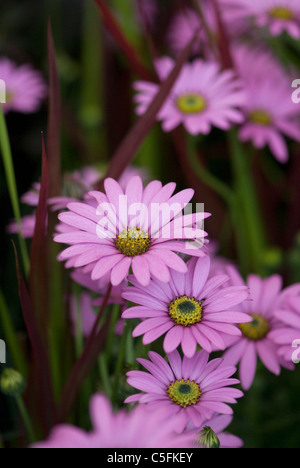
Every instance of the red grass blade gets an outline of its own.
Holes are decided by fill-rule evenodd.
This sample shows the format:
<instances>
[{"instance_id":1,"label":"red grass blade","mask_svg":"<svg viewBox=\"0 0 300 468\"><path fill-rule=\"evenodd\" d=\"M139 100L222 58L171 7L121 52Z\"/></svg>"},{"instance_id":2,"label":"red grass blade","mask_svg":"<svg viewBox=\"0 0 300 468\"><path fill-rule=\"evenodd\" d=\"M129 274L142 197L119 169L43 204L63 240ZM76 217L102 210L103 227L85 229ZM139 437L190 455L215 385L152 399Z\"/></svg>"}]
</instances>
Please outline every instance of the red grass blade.
<instances>
[{"instance_id":1,"label":"red grass blade","mask_svg":"<svg viewBox=\"0 0 300 468\"><path fill-rule=\"evenodd\" d=\"M115 40L118 45L130 64L133 70L138 74L141 79L149 81L153 81L155 79L155 75L151 74L148 69L144 66L133 47L128 41L117 22L112 13L106 4L104 0L95 0L95 2L99 8L106 26Z\"/></svg>"},{"instance_id":2,"label":"red grass blade","mask_svg":"<svg viewBox=\"0 0 300 468\"><path fill-rule=\"evenodd\" d=\"M42 141L42 171L39 201L36 213L36 221L34 234L31 246L30 261L30 273L29 277L30 293L33 302L37 320L39 327L41 333L47 335L48 301L48 286L47 263L47 253L48 249L47 234L47 217L48 205L47 205L49 186L49 173L44 138Z\"/></svg>"},{"instance_id":3,"label":"red grass blade","mask_svg":"<svg viewBox=\"0 0 300 468\"><path fill-rule=\"evenodd\" d=\"M18 282L19 296L25 324L33 351L33 359L37 366L39 388L39 392L40 402L39 400L40 410L39 414L42 419L43 427L46 434L52 428L55 418L55 409L51 381L48 358L44 348L35 315L33 304L19 266L17 252L14 244L16 267Z\"/></svg>"},{"instance_id":4,"label":"red grass blade","mask_svg":"<svg viewBox=\"0 0 300 468\"><path fill-rule=\"evenodd\" d=\"M216 0L212 0L214 10L217 22L218 28L218 45L221 63L224 69L234 68L234 64L231 53L230 48L230 42L221 14L219 6Z\"/></svg>"}]
</instances>

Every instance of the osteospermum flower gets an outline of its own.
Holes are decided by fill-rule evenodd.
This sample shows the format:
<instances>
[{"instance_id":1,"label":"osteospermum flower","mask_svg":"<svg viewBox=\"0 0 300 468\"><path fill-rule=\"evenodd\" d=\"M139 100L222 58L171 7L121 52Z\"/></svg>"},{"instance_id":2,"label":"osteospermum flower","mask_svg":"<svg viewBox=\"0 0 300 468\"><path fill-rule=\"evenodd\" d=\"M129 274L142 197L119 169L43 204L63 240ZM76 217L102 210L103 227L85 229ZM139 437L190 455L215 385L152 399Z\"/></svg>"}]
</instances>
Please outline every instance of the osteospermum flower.
<instances>
[{"instance_id":1,"label":"osteospermum flower","mask_svg":"<svg viewBox=\"0 0 300 468\"><path fill-rule=\"evenodd\" d=\"M90 407L90 411L93 427L92 432L86 432L79 428L68 425L61 425L54 428L47 440L34 444L31 448L191 448L195 446L195 433L191 433L179 435L174 433L173 422L167 419L164 414L158 411L150 413L145 406L140 406L129 412L121 409L115 414L109 401L105 396L99 394L92 397Z\"/></svg>"},{"instance_id":2,"label":"osteospermum flower","mask_svg":"<svg viewBox=\"0 0 300 468\"><path fill-rule=\"evenodd\" d=\"M247 391L251 386L255 376L258 357L267 369L275 375L279 375L281 371L281 366L289 369L293 369L292 361L287 361L278 355L278 351L279 347L272 338L272 331L276 330L279 334L284 327L275 314L276 309L286 295L286 291L281 291L282 285L282 280L280 276L274 275L266 279L262 279L256 275L249 275L247 282L250 293L250 301L245 302L238 306L238 309L248 313L253 321L239 325L243 336L226 339L230 347L225 352L223 357L226 364L236 365L240 362L239 369L239 374L242 387ZM233 284L240 285L245 283L235 268L227 268L231 275Z\"/></svg>"},{"instance_id":3,"label":"osteospermum flower","mask_svg":"<svg viewBox=\"0 0 300 468\"><path fill-rule=\"evenodd\" d=\"M274 156L278 161L283 163L288 160L288 147L285 140L285 136L300 142L300 115L298 107L292 102L291 95L291 78L285 74L280 66L269 53L262 51L256 51L245 48L239 48L235 54L235 61L240 77L244 84L246 99L243 109L245 116L245 121L242 125L239 131L239 138L243 141L251 141L256 148L261 149L268 146Z\"/></svg>"},{"instance_id":4,"label":"osteospermum flower","mask_svg":"<svg viewBox=\"0 0 300 468\"><path fill-rule=\"evenodd\" d=\"M29 64L19 66L7 58L0 58L0 79L4 81L5 85L5 103L1 104L4 113L11 111L23 113L34 113L39 109L41 102L45 97L47 92L47 87L41 73L35 70Z\"/></svg>"},{"instance_id":5,"label":"osteospermum flower","mask_svg":"<svg viewBox=\"0 0 300 468\"><path fill-rule=\"evenodd\" d=\"M158 120L162 121L162 129L168 133L182 123L187 131L193 135L202 134L208 134L213 126L227 131L233 124L242 122L244 118L239 108L244 102L244 94L232 70L221 71L219 63L213 62L208 62L198 59L193 62L185 64L179 76L166 101L157 116ZM137 105L136 113L140 115L144 114L160 88L156 84L144 82L135 82L134 87L138 93L134 98ZM155 61L158 74L162 81L166 78L174 65L173 59L164 57Z\"/></svg>"},{"instance_id":6,"label":"osteospermum flower","mask_svg":"<svg viewBox=\"0 0 300 468\"><path fill-rule=\"evenodd\" d=\"M185 356L182 360L177 350L167 355L169 365L162 356L154 352L149 352L150 361L145 359L138 359L139 363L149 371L149 373L141 371L131 371L127 373L129 385L143 392L129 397L125 402L137 402L148 404L152 410L159 409L163 411L168 411L168 417L176 416L176 422L173 429L180 434L188 425L200 430L204 421L211 419L214 413L225 414L232 414L232 408L226 403L236 403L236 399L242 397L243 393L239 390L231 387L231 385L239 384L239 380L230 378L237 370L232 366L223 366L223 359L214 359L208 363L209 355L206 351L200 350L191 360Z\"/></svg>"},{"instance_id":7,"label":"osteospermum flower","mask_svg":"<svg viewBox=\"0 0 300 468\"><path fill-rule=\"evenodd\" d=\"M208 279L210 270L210 257L189 260L187 274L172 272L169 284L165 284L157 280L152 280L145 291L134 278L130 280L135 286L127 288L123 294L123 298L140 305L129 309L122 314L122 318L138 318L143 321L133 331L133 337L144 335L142 342L146 345L166 334L163 345L166 353L173 352L180 344L185 355L190 358L195 354L198 344L210 353L213 349L224 350L226 346L219 331L235 335L241 335L240 330L234 325L248 320L247 314L231 311L233 307L245 300L248 296L248 291L246 287L225 287L224 284L229 281L229 277L225 275L219 275Z\"/></svg>"},{"instance_id":8,"label":"osteospermum flower","mask_svg":"<svg viewBox=\"0 0 300 468\"><path fill-rule=\"evenodd\" d=\"M292 38L299 39L300 35L300 5L298 0L266 0L262 1L258 0L220 0L221 5L224 5L230 7L232 18L234 20L252 20L258 27L267 27L270 32L273 36L277 36L286 31Z\"/></svg>"},{"instance_id":9,"label":"osteospermum flower","mask_svg":"<svg viewBox=\"0 0 300 468\"><path fill-rule=\"evenodd\" d=\"M55 241L72 245L60 254L59 260L69 260L69 266L76 267L86 267L91 274L92 279L96 280L110 274L111 283L116 286L122 283L128 276L131 267L137 281L145 287L149 284L151 277L155 277L164 282L168 282L170 278L169 268L181 272L187 272L186 263L174 252L180 252L195 256L204 256L202 250L186 242L206 235L202 229L190 229L190 225L203 221L209 214L200 212L195 215L182 215L182 211L193 196L193 190L188 189L172 196L176 186L173 182L163 187L160 181L152 181L144 190L141 178L137 176L132 178L128 183L124 192L116 180L106 179L104 183L105 193L90 191L89 195L95 199L99 205L96 209L84 203L71 203L67 206L69 211L58 215L62 225L67 227L67 231L55 236Z\"/></svg>"}]
</instances>

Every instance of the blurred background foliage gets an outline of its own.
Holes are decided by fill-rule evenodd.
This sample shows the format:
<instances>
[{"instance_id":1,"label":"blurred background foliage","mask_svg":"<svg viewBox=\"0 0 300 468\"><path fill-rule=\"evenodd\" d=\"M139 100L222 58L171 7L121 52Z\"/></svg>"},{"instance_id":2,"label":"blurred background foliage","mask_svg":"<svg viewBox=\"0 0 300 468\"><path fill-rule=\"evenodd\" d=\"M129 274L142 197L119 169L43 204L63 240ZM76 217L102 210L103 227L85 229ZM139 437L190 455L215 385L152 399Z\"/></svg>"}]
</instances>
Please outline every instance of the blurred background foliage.
<instances>
[{"instance_id":1,"label":"blurred background foliage","mask_svg":"<svg viewBox=\"0 0 300 468\"><path fill-rule=\"evenodd\" d=\"M47 53L47 24L50 19L56 49L61 88L63 114L62 133L62 171L69 171L89 163L103 168L134 121L131 83L136 77L104 26L93 0L0 0L0 56L6 56L19 63L28 62L48 76ZM263 159L258 151L253 153L256 183L270 246L261 260L269 274L279 272L284 276L286 285L300 280L300 150L298 145L291 162L280 166L266 150ZM300 402L299 398L300 364L294 372L282 371L281 377L274 377L261 366L253 386L235 408L235 417L230 430L244 440L246 448L300 448ZM10 134L19 195L25 193L41 176L41 134L47 130L47 100L41 110L36 114L28 116L13 113L8 115L7 124ZM6 226L13 217L4 174L1 166L0 175L1 229L0 234L0 256L1 260L0 279L1 288L20 340L26 347L26 339L18 296L15 263L11 239L6 232ZM163 134L157 123L136 155L135 164L148 167L150 174L166 182L175 180L181 188L188 186L190 181L185 178L182 163L175 150L170 135ZM196 202L205 202L205 210L213 213L208 229L212 237L219 240L222 254L234 257L226 211L224 205L209 187L197 180ZM128 39L138 51L147 66L151 67L151 55L148 40L141 28L135 0L110 0L106 3L112 7ZM226 181L230 179L222 135L216 130L204 139L199 137L199 144L206 167ZM152 44L160 55L165 53L164 33L173 12L182 2L178 0L159 0L160 13L154 27ZM7 443L14 438L13 409L9 400L0 395L0 432ZM120 385L120 401L126 391L126 384L122 381ZM4 335L0 322L0 338ZM28 208L22 207L24 216Z\"/></svg>"}]
</instances>

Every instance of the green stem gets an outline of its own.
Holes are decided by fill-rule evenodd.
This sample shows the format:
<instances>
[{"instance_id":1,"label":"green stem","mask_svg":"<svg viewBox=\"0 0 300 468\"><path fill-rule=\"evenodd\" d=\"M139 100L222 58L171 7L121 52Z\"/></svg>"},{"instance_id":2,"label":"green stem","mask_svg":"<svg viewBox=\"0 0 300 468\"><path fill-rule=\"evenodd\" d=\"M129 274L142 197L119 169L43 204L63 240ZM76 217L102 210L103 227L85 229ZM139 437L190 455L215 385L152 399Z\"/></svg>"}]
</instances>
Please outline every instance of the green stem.
<instances>
[{"instance_id":1,"label":"green stem","mask_svg":"<svg viewBox=\"0 0 300 468\"><path fill-rule=\"evenodd\" d=\"M101 379L101 382L105 393L110 399L112 395L112 391L109 377L108 368L108 363L106 359L105 353L101 353L98 363L99 365L99 371Z\"/></svg>"},{"instance_id":2,"label":"green stem","mask_svg":"<svg viewBox=\"0 0 300 468\"><path fill-rule=\"evenodd\" d=\"M235 228L236 232L240 231L244 231L244 251L248 253L248 268L251 272L263 275L261 263L261 258L266 242L264 228L258 203L256 192L252 178L249 156L239 141L236 130L229 131L229 141L232 166L235 183L235 188L238 201L237 212L235 216Z\"/></svg>"},{"instance_id":3,"label":"green stem","mask_svg":"<svg viewBox=\"0 0 300 468\"><path fill-rule=\"evenodd\" d=\"M34 432L30 417L26 408L23 400L21 396L16 396L16 402L18 407L24 423L27 431L30 443L34 443L37 439Z\"/></svg>"},{"instance_id":4,"label":"green stem","mask_svg":"<svg viewBox=\"0 0 300 468\"><path fill-rule=\"evenodd\" d=\"M106 346L105 355L107 363L111 362L110 361L115 333L115 329L117 322L120 317L120 305L118 304L114 304L113 306L112 313L111 311L112 316L109 328L108 336Z\"/></svg>"},{"instance_id":5,"label":"green stem","mask_svg":"<svg viewBox=\"0 0 300 468\"><path fill-rule=\"evenodd\" d=\"M19 204L19 200L12 156L11 149L8 132L5 119L1 105L0 106L0 149L2 156L3 163L6 176L7 185L15 219L19 227L19 232L18 234L20 246L24 269L27 277L29 270L29 258L28 254L25 240L22 236L21 229L21 214Z\"/></svg>"},{"instance_id":6,"label":"green stem","mask_svg":"<svg viewBox=\"0 0 300 468\"><path fill-rule=\"evenodd\" d=\"M112 393L112 401L114 405L116 403L118 390L119 382L125 358L127 346L127 339L130 328L129 322L126 321L124 331L122 336L120 348L117 362L115 370L115 376Z\"/></svg>"},{"instance_id":7,"label":"green stem","mask_svg":"<svg viewBox=\"0 0 300 468\"><path fill-rule=\"evenodd\" d=\"M83 23L82 46L82 64L81 69L82 71L81 108L79 117L84 129L87 140L90 146L90 158L93 159L96 154L98 159L90 162L99 162L99 150L104 156L107 152L106 149L107 143L105 134L104 107L105 100L104 93L103 62L104 64L103 49L103 27L96 6L92 0L87 0L83 5Z\"/></svg>"},{"instance_id":8,"label":"green stem","mask_svg":"<svg viewBox=\"0 0 300 468\"><path fill-rule=\"evenodd\" d=\"M234 200L234 194L230 188L223 182L211 173L201 162L198 156L197 152L195 148L195 140L190 137L188 144L188 154L191 166L192 166L198 178L206 185L217 193L226 202L228 206L231 206Z\"/></svg>"}]
</instances>

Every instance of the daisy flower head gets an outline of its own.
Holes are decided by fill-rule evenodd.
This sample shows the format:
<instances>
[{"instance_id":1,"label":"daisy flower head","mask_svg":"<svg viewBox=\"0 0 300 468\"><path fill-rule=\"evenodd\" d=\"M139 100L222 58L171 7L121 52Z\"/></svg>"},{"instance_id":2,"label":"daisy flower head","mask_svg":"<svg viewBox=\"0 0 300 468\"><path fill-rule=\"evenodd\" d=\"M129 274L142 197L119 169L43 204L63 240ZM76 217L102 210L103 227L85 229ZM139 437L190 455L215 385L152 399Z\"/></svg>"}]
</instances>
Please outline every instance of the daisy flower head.
<instances>
[{"instance_id":1,"label":"daisy flower head","mask_svg":"<svg viewBox=\"0 0 300 468\"><path fill-rule=\"evenodd\" d=\"M92 397L90 405L90 413L93 427L91 432L86 432L79 428L69 425L62 425L54 427L48 439L34 444L31 448L147 448L191 448L195 447L195 433L181 434L176 434L174 431L173 421L167 418L165 413L160 411L150 412L144 405L136 407L130 412L123 409L115 413L108 398L101 394L97 394Z\"/></svg>"},{"instance_id":2,"label":"daisy flower head","mask_svg":"<svg viewBox=\"0 0 300 468\"><path fill-rule=\"evenodd\" d=\"M280 66L269 53L264 52L254 53L256 51L241 47L235 55L235 60L240 77L243 82L246 99L243 109L245 116L245 121L241 126L239 132L239 137L243 142L251 141L258 150L268 146L273 155L279 162L283 163L287 162L289 156L288 151L288 147L285 137L300 141L300 113L298 107L293 102L291 98L291 80L289 76L285 74Z\"/></svg>"},{"instance_id":3,"label":"daisy flower head","mask_svg":"<svg viewBox=\"0 0 300 468\"><path fill-rule=\"evenodd\" d=\"M258 0L220 0L221 5L229 6L233 20L238 19L242 21L248 20L254 22L255 25L259 27L266 27L272 36L277 36L285 32L295 39L300 39L300 5L298 0L266 0L262 1Z\"/></svg>"},{"instance_id":4,"label":"daisy flower head","mask_svg":"<svg viewBox=\"0 0 300 468\"><path fill-rule=\"evenodd\" d=\"M168 97L157 116L158 121L162 121L162 129L167 132L171 131L181 124L191 135L209 134L213 126L225 130L230 129L233 124L242 123L244 118L239 108L244 104L245 96L240 84L232 70L222 71L218 62L206 62L201 59L197 59L190 63L186 63ZM135 82L134 87L137 92L134 99L137 104L136 111L138 115L144 114L158 91L159 86L153 83L141 82ZM168 76L174 65L174 61L166 57L156 60L155 64L159 77L162 81Z\"/></svg>"},{"instance_id":5,"label":"daisy flower head","mask_svg":"<svg viewBox=\"0 0 300 468\"><path fill-rule=\"evenodd\" d=\"M7 58L0 58L0 80L4 87L2 90L4 95L3 104L2 102L2 97L0 101L4 113L11 111L27 114L36 112L39 108L43 99L46 97L47 91L47 87L45 81L40 73L27 64L19 66Z\"/></svg>"},{"instance_id":6,"label":"daisy flower head","mask_svg":"<svg viewBox=\"0 0 300 468\"><path fill-rule=\"evenodd\" d=\"M152 276L166 283L170 280L170 269L180 272L187 272L187 265L177 252L199 257L204 256L203 250L195 245L194 241L205 238L206 234L203 230L203 220L210 215L202 211L194 214L182 214L183 210L187 207L194 194L193 190L187 189L173 195L177 184L171 183L164 186L160 181L152 181L144 188L140 176L131 178L124 191L118 182L112 179L106 179L104 183L105 193L93 191L88 194L99 204L96 209L86 203L69 203L67 212L59 214L60 225L59 232L55 237L56 242L65 243L71 245L59 255L59 260L67 260L68 265L76 268L85 267L91 274L92 280L97 280L109 274L112 285L117 286L127 279L131 267L134 276L141 285L147 286Z\"/></svg>"},{"instance_id":7,"label":"daisy flower head","mask_svg":"<svg viewBox=\"0 0 300 468\"><path fill-rule=\"evenodd\" d=\"M168 362L156 352L150 351L149 356L150 360L138 359L139 363L150 372L138 371L131 371L127 373L128 379L128 384L142 392L131 396L126 399L125 403L139 402L141 404L147 404L153 412L157 409L168 412L168 418L177 417L173 427L176 432L181 433L187 428L201 429L205 420L210 420L215 413L231 415L233 411L229 404L236 404L236 399L242 397L243 393L231 385L239 384L239 380L230 377L236 372L236 367L223 365L223 360L219 358L208 362L209 354L203 350L199 351L193 358L181 357L177 350L167 355Z\"/></svg>"},{"instance_id":8,"label":"daisy flower head","mask_svg":"<svg viewBox=\"0 0 300 468\"><path fill-rule=\"evenodd\" d=\"M208 255L203 258L191 259L188 263L188 273L171 272L169 285L155 279L151 281L145 291L134 278L130 279L134 286L126 288L123 297L132 302L139 305L129 309L122 314L123 319L138 318L142 320L133 331L133 337L143 335L143 344L149 344L165 334L163 345L165 353L173 352L180 345L185 356L190 358L194 356L199 345L210 353L213 349L224 350L226 346L220 332L236 335L242 334L235 324L241 323L248 319L247 315L243 313L232 311L233 307L247 299L248 291L246 287L226 287L225 283L229 281L229 277L225 275L215 276L209 279L210 265L210 259Z\"/></svg>"},{"instance_id":9,"label":"daisy flower head","mask_svg":"<svg viewBox=\"0 0 300 468\"><path fill-rule=\"evenodd\" d=\"M282 290L282 278L278 275L274 275L266 279L262 279L257 275L249 275L247 282L249 288L250 300L245 302L238 306L238 310L243 310L244 313L248 313L252 320L239 325L243 336L226 338L228 348L223 355L225 364L237 365L239 362L239 376L244 390L249 390L255 377L258 357L267 369L275 375L279 375L281 371L281 366L289 369L293 369L292 363L285 360L278 353L279 346L274 341L272 337L272 333L275 329L279 334L283 330L283 326L276 316L275 312L286 292ZM232 267L227 269L231 276L233 284L240 285L244 284L244 281L236 269Z\"/></svg>"}]
</instances>

